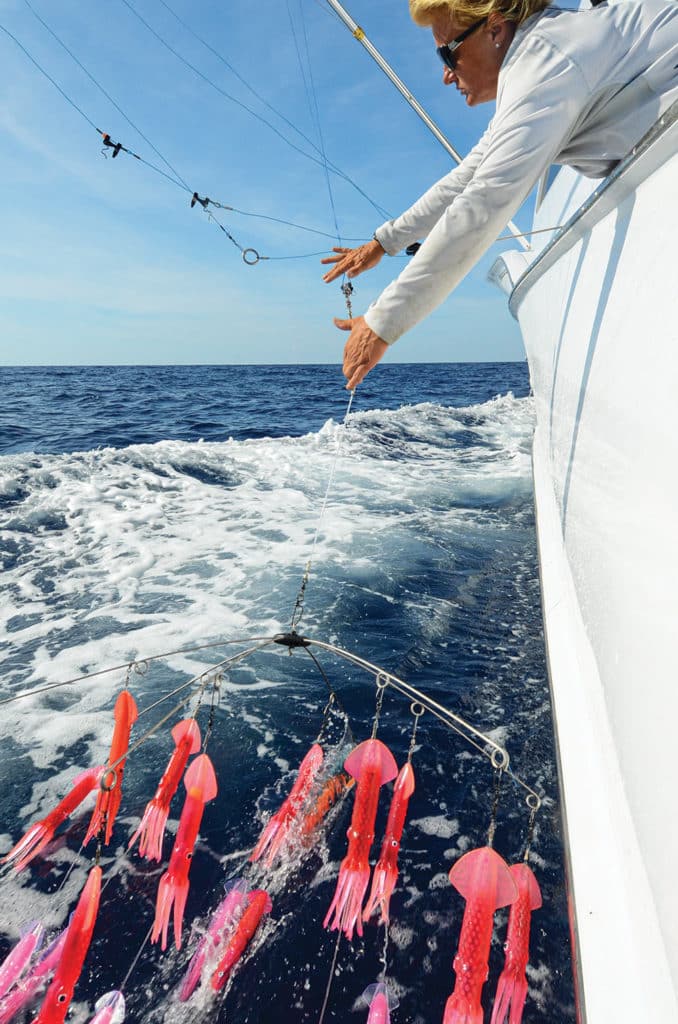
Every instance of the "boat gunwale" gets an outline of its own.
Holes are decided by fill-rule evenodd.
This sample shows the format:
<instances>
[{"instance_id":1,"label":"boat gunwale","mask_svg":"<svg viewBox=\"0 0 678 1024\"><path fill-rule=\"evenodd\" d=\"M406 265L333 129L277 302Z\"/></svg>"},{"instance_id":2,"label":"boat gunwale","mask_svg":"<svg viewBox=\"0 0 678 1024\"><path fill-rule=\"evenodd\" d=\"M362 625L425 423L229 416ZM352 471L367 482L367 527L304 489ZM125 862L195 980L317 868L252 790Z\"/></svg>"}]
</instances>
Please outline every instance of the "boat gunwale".
<instances>
[{"instance_id":1,"label":"boat gunwale","mask_svg":"<svg viewBox=\"0 0 678 1024\"><path fill-rule=\"evenodd\" d=\"M665 154L663 145L673 130L678 130L678 99L661 116L649 130L567 221L517 280L510 293L508 305L513 316L517 319L519 307L529 290L556 262L613 209L618 206L621 199L635 188L674 153L675 149ZM649 167L645 166L652 156L658 157Z\"/></svg>"}]
</instances>

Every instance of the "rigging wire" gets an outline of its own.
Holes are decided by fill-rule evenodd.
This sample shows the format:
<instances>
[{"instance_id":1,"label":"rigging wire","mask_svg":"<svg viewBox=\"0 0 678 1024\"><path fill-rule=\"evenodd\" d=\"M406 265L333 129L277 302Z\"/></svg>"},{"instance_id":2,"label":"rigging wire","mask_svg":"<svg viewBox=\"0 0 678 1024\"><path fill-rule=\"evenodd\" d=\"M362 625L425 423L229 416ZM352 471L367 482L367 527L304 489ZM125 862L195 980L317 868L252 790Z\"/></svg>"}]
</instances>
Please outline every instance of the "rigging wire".
<instances>
[{"instance_id":1,"label":"rigging wire","mask_svg":"<svg viewBox=\"0 0 678 1024\"><path fill-rule=\"evenodd\" d=\"M322 167L322 160L303 149L291 140L273 124L246 104L229 93L216 83L197 67L189 61L177 50L140 14L130 0L120 0L154 37L164 47L195 74L222 96L242 109L269 128L292 148L303 156ZM380 214L389 217L388 213L373 200L344 172L332 166L332 171L353 186Z\"/></svg>"},{"instance_id":2,"label":"rigging wire","mask_svg":"<svg viewBox=\"0 0 678 1024\"><path fill-rule=\"evenodd\" d=\"M211 205L218 209L246 216L270 221L329 238L335 238L333 234L283 219L238 209L227 204L201 197L189 187L183 178L124 112L108 93L94 78L79 60L50 27L31 7L27 0L23 0L31 11L82 70L97 86L128 122L144 139L172 171L172 176L153 163L119 143L114 143L107 132L102 131L77 103L64 91L58 83L11 32L0 24L0 28L22 51L36 68L57 90L66 101L102 138L104 146L102 153L106 156L106 148L112 148L114 159L120 152L124 152L157 173L183 191L192 195L191 206L199 204L210 220L217 225L241 253L245 262L252 266L261 260L304 259L326 254L322 252L297 254L289 256L262 256L255 249L242 246L207 206Z\"/></svg>"},{"instance_id":3,"label":"rigging wire","mask_svg":"<svg viewBox=\"0 0 678 1024\"><path fill-rule=\"evenodd\" d=\"M88 116L64 91L58 84L30 53L22 43L6 28L0 23L0 31L2 31L21 49L26 56L42 75L48 79L70 106L74 109L100 134L102 134L95 124Z\"/></svg>"},{"instance_id":4,"label":"rigging wire","mask_svg":"<svg viewBox=\"0 0 678 1024\"><path fill-rule=\"evenodd\" d=\"M310 87L310 94L312 102L311 115L315 122L319 140L330 206L333 217L337 239L340 246L342 244L333 192L330 177L327 157L314 79L307 31L300 0L301 20ZM291 13L290 4L288 0L288 11L291 19Z\"/></svg>"},{"instance_id":5,"label":"rigging wire","mask_svg":"<svg viewBox=\"0 0 678 1024\"><path fill-rule=\"evenodd\" d=\"M198 41L210 51L263 105L287 124L295 132L318 152L318 146L283 113L275 107L245 79L229 61L205 39L196 32L189 22L185 21L165 0L157 0L197 41Z\"/></svg>"},{"instance_id":6,"label":"rigging wire","mask_svg":"<svg viewBox=\"0 0 678 1024\"><path fill-rule=\"evenodd\" d=\"M187 191L191 191L187 183L176 169L155 146L139 127L133 122L110 94L92 74L60 37L41 16L32 5L29 0L24 0L24 3L36 19L65 51L78 66L128 123L157 155Z\"/></svg>"},{"instance_id":7,"label":"rigging wire","mask_svg":"<svg viewBox=\"0 0 678 1024\"><path fill-rule=\"evenodd\" d=\"M313 72L306 22L303 15L302 0L299 0L299 6L310 89L306 81L306 76L294 26L290 2L287 0L287 9L298 58L300 68L305 87L312 120L315 124L323 160L324 174L338 245L342 247L342 241L333 191L329 171L328 162ZM343 275L339 286L345 301L349 320L353 317L351 298L354 289L352 284Z\"/></svg>"},{"instance_id":8,"label":"rigging wire","mask_svg":"<svg viewBox=\"0 0 678 1024\"><path fill-rule=\"evenodd\" d=\"M108 668L85 674L62 681L49 684L19 693L7 698L0 699L0 706L8 704L21 699L37 695L43 692L95 678L99 676L124 670L136 670L138 666L147 666L151 661L161 660L181 654L193 654L207 649L235 644L244 644L263 643L271 639L270 637L249 637L230 640L223 640L211 642L192 647L182 648L147 656L130 662L125 662Z\"/></svg>"}]
</instances>

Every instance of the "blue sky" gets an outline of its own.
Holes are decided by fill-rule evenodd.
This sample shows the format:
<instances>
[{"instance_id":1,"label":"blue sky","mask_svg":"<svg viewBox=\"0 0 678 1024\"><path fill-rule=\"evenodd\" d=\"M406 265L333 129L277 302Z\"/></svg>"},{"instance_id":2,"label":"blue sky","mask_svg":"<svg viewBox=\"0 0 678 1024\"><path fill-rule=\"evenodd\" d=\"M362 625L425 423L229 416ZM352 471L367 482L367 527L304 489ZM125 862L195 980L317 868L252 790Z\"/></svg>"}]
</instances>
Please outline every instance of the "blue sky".
<instances>
[{"instance_id":1,"label":"blue sky","mask_svg":"<svg viewBox=\"0 0 678 1024\"><path fill-rule=\"evenodd\" d=\"M345 311L338 285L323 285L318 259L269 260L247 268L236 249L178 187L125 154L104 160L100 138L4 33L0 32L1 85L0 300L2 324L0 364L45 364L338 362L345 338L330 322ZM193 189L244 211L290 220L333 233L334 222L323 168L300 155L271 130L224 97L167 51L122 0L29 2ZM318 136L295 45L291 19L304 62L306 33L326 155L380 205L395 216L451 167L451 160L322 0L167 0L260 94L317 144ZM499 292L486 282L487 269L505 243L495 246L441 308L395 345L386 358L399 362L522 359L520 334ZM469 110L455 91L444 87L430 34L411 23L406 0L349 0L348 9L462 153L471 149L493 112L492 104ZM0 0L0 25L12 32L96 126L154 164L166 166L35 18L23 0ZM128 0L156 31L212 82L265 117L298 146L314 152L177 21L160 0ZM272 257L314 253L333 241L257 218L218 213L237 241ZM368 237L384 218L346 181L331 175L333 199L342 237ZM402 259L384 258L379 268L355 281L354 311L361 312L402 267ZM523 211L518 225L529 228L529 212Z\"/></svg>"}]
</instances>

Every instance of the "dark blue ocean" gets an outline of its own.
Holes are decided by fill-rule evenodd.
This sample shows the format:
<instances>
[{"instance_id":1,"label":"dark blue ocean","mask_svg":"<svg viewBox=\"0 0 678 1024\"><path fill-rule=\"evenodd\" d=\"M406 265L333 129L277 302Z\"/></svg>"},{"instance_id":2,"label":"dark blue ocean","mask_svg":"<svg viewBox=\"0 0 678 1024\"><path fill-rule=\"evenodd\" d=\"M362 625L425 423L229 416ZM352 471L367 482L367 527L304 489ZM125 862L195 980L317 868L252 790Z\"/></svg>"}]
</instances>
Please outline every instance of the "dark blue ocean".
<instances>
[{"instance_id":1,"label":"dark blue ocean","mask_svg":"<svg viewBox=\"0 0 678 1024\"><path fill-rule=\"evenodd\" d=\"M68 1020L87 1022L100 995L124 985L128 1021L318 1022L325 1001L337 936L322 927L345 851L352 796L332 810L309 848L294 851L272 875L246 861L266 819L290 790L298 763L321 729L329 686L336 692L356 742L371 735L376 693L373 675L319 647L292 652L276 644L225 668L216 688L209 668L249 646L235 641L270 637L289 628L305 565L312 560L298 631L315 640L336 645L394 673L462 716L508 749L514 773L542 794L530 861L542 889L544 907L534 914L525 1024L571 1022L574 1012L558 788L543 641L530 463L533 412L526 363L379 366L357 391L350 419L342 425L348 397L337 366L238 366L1 368L0 449L0 699L88 674L88 678L0 706L0 854L65 795L78 771L106 760L116 696L126 684L143 712L131 739L139 738L188 693L192 700L176 717L196 711L220 787L206 808L192 866L181 951L147 943L162 865L150 865L125 847L173 751L169 721L128 758L120 813L102 861L106 883L92 946ZM372 921L361 938L340 941L324 1021L366 1021L362 991L384 972L398 1003L392 1024L439 1023L454 982L452 965L464 904L446 876L462 853L487 841L495 778L487 758L427 712L420 721L413 758L416 782L403 838L388 935ZM25 872L1 875L0 958L27 922L40 918L52 934L67 922L92 861L93 845L82 850L92 797ZM184 1006L176 989L227 880L238 873L272 895L273 909L223 995L201 991ZM522 789L504 775L496 819L495 847L510 863L522 857L529 819ZM379 720L379 736L403 763L413 727L409 701L387 688ZM498 913L483 999L487 1023L501 967L507 913ZM345 719L335 710L326 735L327 771L338 768L348 748ZM390 797L382 790L372 862L377 858ZM168 858L183 799L176 794L163 851Z\"/></svg>"}]
</instances>

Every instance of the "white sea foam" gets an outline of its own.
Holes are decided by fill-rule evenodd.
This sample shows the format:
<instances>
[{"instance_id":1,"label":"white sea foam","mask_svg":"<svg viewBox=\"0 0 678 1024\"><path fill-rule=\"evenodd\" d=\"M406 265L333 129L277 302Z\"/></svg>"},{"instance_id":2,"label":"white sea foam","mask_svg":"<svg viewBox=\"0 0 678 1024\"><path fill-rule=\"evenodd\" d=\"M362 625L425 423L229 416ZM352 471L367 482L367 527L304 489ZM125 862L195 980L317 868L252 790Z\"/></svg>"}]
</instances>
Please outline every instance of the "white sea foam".
<instances>
[{"instance_id":1,"label":"white sea foam","mask_svg":"<svg viewBox=\"0 0 678 1024\"><path fill-rule=\"evenodd\" d=\"M424 537L472 529L472 518L464 507L472 490L480 503L530 489L528 445L532 424L532 401L508 395L465 411L426 404L388 412L377 410L355 414L346 431L330 420L318 433L301 437L192 444L176 441L55 456L15 455L0 460L0 493L25 495L7 514L1 531L6 565L3 582L5 596L0 613L0 642L12 646L2 683L15 689L65 679L146 654L188 646L218 637L267 636L285 627L315 531L321 500L338 443L340 450L334 487L313 556L318 577L330 566L349 586L386 601L403 600L395 579L406 553ZM78 686L79 708L62 721L52 713L46 695L15 706L0 720L0 736L15 733L30 717L31 753L37 765L47 766L56 751L86 732L96 747L103 737L95 713L120 684L120 676ZM177 672L197 672L205 662L186 655L172 662ZM454 449L454 437L459 431L472 432L478 444Z\"/></svg>"}]
</instances>

